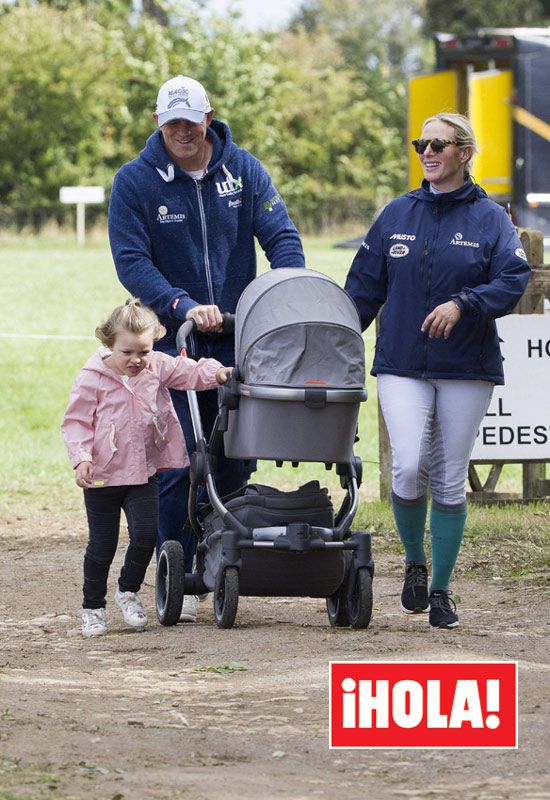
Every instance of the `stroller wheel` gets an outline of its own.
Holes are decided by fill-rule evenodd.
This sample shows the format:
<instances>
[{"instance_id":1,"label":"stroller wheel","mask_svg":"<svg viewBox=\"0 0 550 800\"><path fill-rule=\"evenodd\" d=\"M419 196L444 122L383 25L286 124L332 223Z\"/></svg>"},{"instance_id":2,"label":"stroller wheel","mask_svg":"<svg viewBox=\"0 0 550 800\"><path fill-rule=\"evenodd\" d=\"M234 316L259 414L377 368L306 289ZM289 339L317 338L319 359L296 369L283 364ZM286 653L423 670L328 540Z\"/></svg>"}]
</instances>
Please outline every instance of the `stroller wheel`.
<instances>
[{"instance_id":1,"label":"stroller wheel","mask_svg":"<svg viewBox=\"0 0 550 800\"><path fill-rule=\"evenodd\" d=\"M344 554L346 569L343 580L338 590L332 595L326 598L327 611L329 622L332 627L348 627L350 624L347 605L347 585L351 560L351 553L347 552Z\"/></svg>"},{"instance_id":2,"label":"stroller wheel","mask_svg":"<svg viewBox=\"0 0 550 800\"><path fill-rule=\"evenodd\" d=\"M349 621L352 627L358 629L364 629L368 627L372 614L373 598L371 573L367 567L361 567L350 574L347 583L347 612L349 617Z\"/></svg>"},{"instance_id":3,"label":"stroller wheel","mask_svg":"<svg viewBox=\"0 0 550 800\"><path fill-rule=\"evenodd\" d=\"M214 591L213 599L214 611L216 622L219 628L227 629L233 627L237 612L239 593L238 569L231 566L224 569L220 569L217 575Z\"/></svg>"},{"instance_id":4,"label":"stroller wheel","mask_svg":"<svg viewBox=\"0 0 550 800\"><path fill-rule=\"evenodd\" d=\"M183 549L179 541L166 541L162 546L158 555L156 575L156 611L159 622L166 627L174 625L179 621L184 595L184 562Z\"/></svg>"},{"instance_id":5,"label":"stroller wheel","mask_svg":"<svg viewBox=\"0 0 550 800\"><path fill-rule=\"evenodd\" d=\"M350 623L347 606L347 594L345 582L338 591L331 596L326 598L327 611L329 622L332 627L348 627Z\"/></svg>"}]
</instances>

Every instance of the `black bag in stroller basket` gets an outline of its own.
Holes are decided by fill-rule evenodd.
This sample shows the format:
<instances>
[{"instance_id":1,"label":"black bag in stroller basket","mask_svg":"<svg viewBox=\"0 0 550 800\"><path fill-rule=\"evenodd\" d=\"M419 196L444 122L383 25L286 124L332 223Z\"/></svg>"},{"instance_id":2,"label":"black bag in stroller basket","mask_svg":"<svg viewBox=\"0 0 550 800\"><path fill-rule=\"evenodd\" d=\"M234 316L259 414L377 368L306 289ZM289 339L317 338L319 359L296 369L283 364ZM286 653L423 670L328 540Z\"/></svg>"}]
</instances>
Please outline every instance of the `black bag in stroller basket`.
<instances>
[{"instance_id":1,"label":"black bag in stroller basket","mask_svg":"<svg viewBox=\"0 0 550 800\"><path fill-rule=\"evenodd\" d=\"M260 553L256 550L247 550L242 553L244 569L240 572L240 594L284 596L326 596L336 590L344 578L345 564L343 551L338 554L319 551L304 552L298 560L287 552L275 550ZM320 487L319 481L313 480L293 491L285 492L272 487L259 484L249 484L224 503L226 508L234 514L237 519L249 528L263 528L286 526L293 523L304 523L324 528L332 528L334 524L334 509L327 489ZM197 558L204 563L203 581L207 588L214 589L216 577L220 567L222 555L221 533L224 526L220 515L209 505L202 507L199 513L204 530L204 540L198 547Z\"/></svg>"}]
</instances>

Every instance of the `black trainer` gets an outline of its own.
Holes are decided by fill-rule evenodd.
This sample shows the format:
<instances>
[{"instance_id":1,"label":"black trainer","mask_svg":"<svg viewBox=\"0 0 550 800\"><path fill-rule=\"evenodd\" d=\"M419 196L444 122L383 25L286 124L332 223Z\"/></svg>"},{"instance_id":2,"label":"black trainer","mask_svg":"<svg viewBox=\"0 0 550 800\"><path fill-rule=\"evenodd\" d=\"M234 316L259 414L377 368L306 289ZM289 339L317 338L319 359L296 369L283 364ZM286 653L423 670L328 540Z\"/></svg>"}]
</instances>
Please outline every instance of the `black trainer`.
<instances>
[{"instance_id":1,"label":"black trainer","mask_svg":"<svg viewBox=\"0 0 550 800\"><path fill-rule=\"evenodd\" d=\"M456 613L456 604L450 597L448 592L444 590L435 590L430 593L429 598L430 611L429 614L429 623L432 628L453 628L459 625L458 615Z\"/></svg>"},{"instance_id":2,"label":"black trainer","mask_svg":"<svg viewBox=\"0 0 550 800\"><path fill-rule=\"evenodd\" d=\"M428 581L427 568L425 564L412 561L406 564L405 577L401 597L401 608L404 613L410 614L421 613L427 611L429 606L428 589Z\"/></svg>"}]
</instances>

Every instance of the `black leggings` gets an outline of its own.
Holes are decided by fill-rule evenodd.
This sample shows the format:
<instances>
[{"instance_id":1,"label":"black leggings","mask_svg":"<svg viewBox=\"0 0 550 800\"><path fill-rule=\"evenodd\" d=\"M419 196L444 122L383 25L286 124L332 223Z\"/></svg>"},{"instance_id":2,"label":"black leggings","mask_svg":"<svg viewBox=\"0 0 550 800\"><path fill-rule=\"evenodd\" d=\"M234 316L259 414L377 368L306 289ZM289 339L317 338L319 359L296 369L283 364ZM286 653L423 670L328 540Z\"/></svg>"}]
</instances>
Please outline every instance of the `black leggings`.
<instances>
[{"instance_id":1,"label":"black leggings","mask_svg":"<svg viewBox=\"0 0 550 800\"><path fill-rule=\"evenodd\" d=\"M89 528L89 539L84 558L83 608L104 608L106 604L107 582L108 574L118 546L121 510L123 508L128 524L129 542L118 583L120 591L138 592L153 554L156 542L158 527L158 480L156 474L144 485L117 486L83 490Z\"/></svg>"}]
</instances>

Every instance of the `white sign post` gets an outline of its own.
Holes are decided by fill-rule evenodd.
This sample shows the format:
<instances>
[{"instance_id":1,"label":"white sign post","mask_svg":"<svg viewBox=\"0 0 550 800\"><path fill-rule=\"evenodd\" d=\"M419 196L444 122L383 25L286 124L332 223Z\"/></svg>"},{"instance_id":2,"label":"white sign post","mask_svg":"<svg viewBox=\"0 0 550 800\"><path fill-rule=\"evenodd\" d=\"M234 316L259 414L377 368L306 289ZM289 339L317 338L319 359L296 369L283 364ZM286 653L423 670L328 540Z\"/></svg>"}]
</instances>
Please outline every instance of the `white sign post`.
<instances>
[{"instance_id":1,"label":"white sign post","mask_svg":"<svg viewBox=\"0 0 550 800\"><path fill-rule=\"evenodd\" d=\"M474 462L496 462L550 461L550 314L534 314L530 315L510 315L496 320L504 360L505 386L496 386L490 407L480 427L471 458Z\"/></svg>"},{"instance_id":2,"label":"white sign post","mask_svg":"<svg viewBox=\"0 0 550 800\"><path fill-rule=\"evenodd\" d=\"M76 231L78 244L84 244L85 238L85 205L95 203L103 203L105 198L104 188L96 186L81 186L69 187L65 186L60 188L59 198L61 203L70 204L76 204Z\"/></svg>"}]
</instances>

